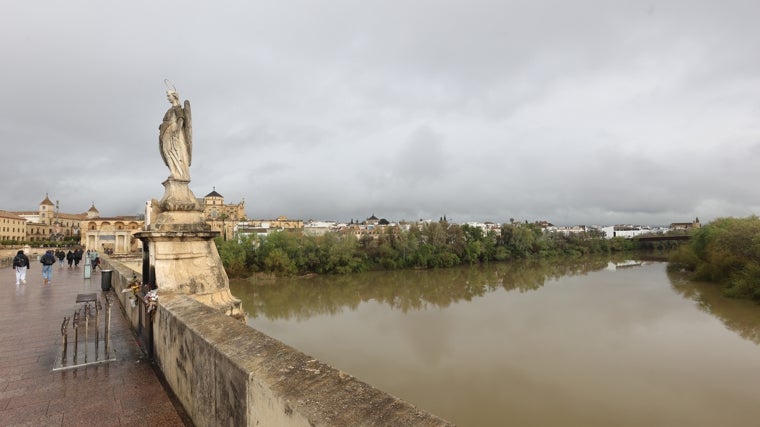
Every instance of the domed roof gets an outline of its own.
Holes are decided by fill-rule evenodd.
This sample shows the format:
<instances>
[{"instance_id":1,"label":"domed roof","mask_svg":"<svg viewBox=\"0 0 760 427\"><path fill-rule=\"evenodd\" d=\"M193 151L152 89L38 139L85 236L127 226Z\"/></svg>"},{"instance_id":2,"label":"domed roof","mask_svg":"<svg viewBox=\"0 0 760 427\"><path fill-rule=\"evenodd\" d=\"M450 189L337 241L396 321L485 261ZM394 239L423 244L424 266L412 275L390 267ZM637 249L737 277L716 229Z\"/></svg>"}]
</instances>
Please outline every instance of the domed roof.
<instances>
[{"instance_id":1,"label":"domed roof","mask_svg":"<svg viewBox=\"0 0 760 427\"><path fill-rule=\"evenodd\" d=\"M45 198L41 203L40 201L40 205L45 205L54 206L54 204L49 198L47 192Z\"/></svg>"},{"instance_id":2,"label":"domed roof","mask_svg":"<svg viewBox=\"0 0 760 427\"><path fill-rule=\"evenodd\" d=\"M216 191L214 186L212 191L204 197L214 197L223 198L223 196L217 192Z\"/></svg>"}]
</instances>

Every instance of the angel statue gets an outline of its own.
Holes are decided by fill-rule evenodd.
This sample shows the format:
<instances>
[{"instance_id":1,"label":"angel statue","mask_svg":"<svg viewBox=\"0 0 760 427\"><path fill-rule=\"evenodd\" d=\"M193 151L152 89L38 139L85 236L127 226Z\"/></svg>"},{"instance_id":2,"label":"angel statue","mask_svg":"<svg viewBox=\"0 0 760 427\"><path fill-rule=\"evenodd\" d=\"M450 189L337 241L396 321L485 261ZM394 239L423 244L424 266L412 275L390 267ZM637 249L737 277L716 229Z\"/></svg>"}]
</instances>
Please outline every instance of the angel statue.
<instances>
[{"instance_id":1,"label":"angel statue","mask_svg":"<svg viewBox=\"0 0 760 427\"><path fill-rule=\"evenodd\" d=\"M184 109L179 102L179 96L175 88L169 81L165 80L167 88L167 98L171 105L164 115L163 121L159 127L159 149L164 162L170 170L169 178L177 180L190 181L189 168L191 164L192 150L192 121L190 104L188 100L184 100Z\"/></svg>"}]
</instances>

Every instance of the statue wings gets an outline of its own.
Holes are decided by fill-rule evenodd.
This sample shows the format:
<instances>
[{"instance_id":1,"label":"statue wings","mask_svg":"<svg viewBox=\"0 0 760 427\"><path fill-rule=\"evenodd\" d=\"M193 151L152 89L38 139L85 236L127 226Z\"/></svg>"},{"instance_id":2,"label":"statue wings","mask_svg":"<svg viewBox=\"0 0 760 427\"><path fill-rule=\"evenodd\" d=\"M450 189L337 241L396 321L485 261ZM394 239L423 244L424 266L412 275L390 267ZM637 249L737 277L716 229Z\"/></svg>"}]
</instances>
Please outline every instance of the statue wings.
<instances>
[{"instance_id":1,"label":"statue wings","mask_svg":"<svg viewBox=\"0 0 760 427\"><path fill-rule=\"evenodd\" d=\"M190 166L192 162L192 119L191 108L189 100L184 100L184 128L185 138L187 146L188 158L188 166Z\"/></svg>"}]
</instances>

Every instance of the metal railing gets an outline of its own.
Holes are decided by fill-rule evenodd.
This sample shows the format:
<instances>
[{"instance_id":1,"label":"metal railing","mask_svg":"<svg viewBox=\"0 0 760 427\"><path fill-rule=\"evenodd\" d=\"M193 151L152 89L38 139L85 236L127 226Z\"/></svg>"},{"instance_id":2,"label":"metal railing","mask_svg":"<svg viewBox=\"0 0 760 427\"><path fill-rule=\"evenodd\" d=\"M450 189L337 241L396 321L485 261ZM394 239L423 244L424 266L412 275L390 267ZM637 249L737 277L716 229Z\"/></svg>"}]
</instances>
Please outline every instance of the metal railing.
<instances>
[{"instance_id":1,"label":"metal railing","mask_svg":"<svg viewBox=\"0 0 760 427\"><path fill-rule=\"evenodd\" d=\"M84 302L83 306L76 309L71 317L64 317L61 327L61 346L53 371L73 368L109 362L117 360L112 355L111 341L110 337L111 329L111 313L113 302L108 293L103 293L105 301L105 311L99 299L95 298L76 302ZM69 341L69 328L70 324L73 331L73 343ZM103 332L101 336L101 316L102 316Z\"/></svg>"}]
</instances>

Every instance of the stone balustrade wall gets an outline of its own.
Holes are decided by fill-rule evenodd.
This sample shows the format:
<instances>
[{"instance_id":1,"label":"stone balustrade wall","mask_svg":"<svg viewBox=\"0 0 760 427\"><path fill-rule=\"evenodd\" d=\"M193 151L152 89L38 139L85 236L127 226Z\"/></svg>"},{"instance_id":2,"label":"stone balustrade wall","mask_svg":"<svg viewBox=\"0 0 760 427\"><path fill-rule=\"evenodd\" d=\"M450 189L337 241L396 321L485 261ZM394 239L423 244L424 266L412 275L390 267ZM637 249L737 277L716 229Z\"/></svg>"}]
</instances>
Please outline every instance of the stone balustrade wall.
<instances>
[{"instance_id":1,"label":"stone balustrade wall","mask_svg":"<svg viewBox=\"0 0 760 427\"><path fill-rule=\"evenodd\" d=\"M153 357L168 383L196 426L234 425L241 426L448 426L452 424L402 401L326 364L308 356L184 294L162 295L159 289L159 307L152 320L152 335ZM105 260L105 267L113 271L112 283L122 305L136 330L144 330L145 312L139 307L130 308L129 293L122 293L132 278L134 270L113 260Z\"/></svg>"}]
</instances>

